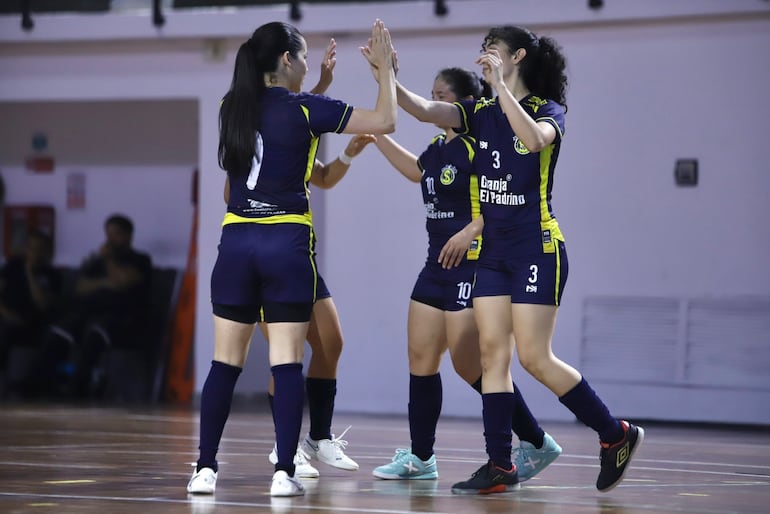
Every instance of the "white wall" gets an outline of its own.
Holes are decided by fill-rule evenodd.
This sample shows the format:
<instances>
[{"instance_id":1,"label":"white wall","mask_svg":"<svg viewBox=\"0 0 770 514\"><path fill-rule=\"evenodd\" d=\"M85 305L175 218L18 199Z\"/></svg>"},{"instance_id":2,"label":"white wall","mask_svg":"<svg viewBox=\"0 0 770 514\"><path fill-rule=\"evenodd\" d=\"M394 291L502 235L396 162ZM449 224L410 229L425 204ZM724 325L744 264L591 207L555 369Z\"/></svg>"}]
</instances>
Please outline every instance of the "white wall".
<instances>
[{"instance_id":1,"label":"white wall","mask_svg":"<svg viewBox=\"0 0 770 514\"><path fill-rule=\"evenodd\" d=\"M98 249L105 239L103 227L104 220L113 213L121 213L130 217L134 223L133 247L149 254L155 266L184 269L188 252L193 212L190 195L193 174L192 167L126 167L102 166L95 168L80 166L68 166L52 175L32 174L21 168L3 168L2 173L7 185L7 205L32 204L52 205L56 212L55 241L56 245L55 264L77 267L87 255ZM66 206L66 178L68 173L83 173L86 178L86 208L70 210Z\"/></svg>"},{"instance_id":2,"label":"white wall","mask_svg":"<svg viewBox=\"0 0 770 514\"><path fill-rule=\"evenodd\" d=\"M563 360L579 363L582 302L593 294L684 298L769 294L770 270L765 264L770 246L770 205L762 201L770 191L770 177L762 154L765 139L762 114L770 111L766 92L770 89L770 5L759 0L715 0L688 2L613 0L602 11L589 11L583 2L523 1L514 10L506 0L450 2L450 17L433 18L430 2L417 2L405 17L403 3L346 7L305 6L301 29L309 39L313 69L330 34L338 40L337 79L328 93L361 106L374 105L370 76L357 50L373 17L382 17L390 25L400 58L400 80L414 90L427 94L436 71L446 65L472 66L487 27L507 20L525 24L560 41L568 57L571 83L567 131L558 168L554 205L567 238L571 270L553 346ZM201 189L196 384L200 391L213 348L207 280L215 258L222 212L221 175L216 168L217 104L229 82L236 45L263 21L288 17L283 6L204 14L168 13L169 24L157 32L145 17L113 16L91 29L93 43L54 43L84 38L83 20L41 18L33 35L19 34L13 22L0 19L0 40L14 40L0 47L0 101L64 99L193 98L199 100ZM339 373L338 409L368 412L405 412L408 387L405 343L407 298L424 258L426 240L419 190L395 174L374 149L357 159L346 180L325 195L323 218L318 228L322 241L320 264L340 310L346 342ZM656 390L599 383L595 386L618 415L721 420L722 415L675 388ZM535 413L543 419L571 419L571 415L543 387L524 377L516 364L512 369ZM480 401L444 366L445 414L479 415ZM770 402L767 390L746 396L717 396L714 401L730 403L730 419L768 423L770 414L755 407ZM681 189L673 186L673 164L680 156L700 159L702 181L696 189ZM417 153L436 129L418 124L401 113L396 137ZM264 347L259 340L239 391L265 390L266 368ZM336 155L348 138L326 137L327 155ZM222 59L212 59L212 38L223 51Z\"/></svg>"},{"instance_id":3,"label":"white wall","mask_svg":"<svg viewBox=\"0 0 770 514\"><path fill-rule=\"evenodd\" d=\"M104 240L103 222L112 213L122 213L129 216L135 224L134 246L150 254L155 265L183 269L186 264L193 214L191 197L194 169L198 166L197 103L190 100L156 101L65 102L0 102L0 168L6 187L5 204L13 205L34 203L53 206L56 213L55 241L56 245L55 262L60 265L77 266L87 254L95 250ZM85 176L85 208L70 209L67 205L67 179L72 173ZM45 154L55 160L55 169L49 173L33 173L23 166L26 157ZM48 146L42 152L31 147L34 134L45 134Z\"/></svg>"}]
</instances>

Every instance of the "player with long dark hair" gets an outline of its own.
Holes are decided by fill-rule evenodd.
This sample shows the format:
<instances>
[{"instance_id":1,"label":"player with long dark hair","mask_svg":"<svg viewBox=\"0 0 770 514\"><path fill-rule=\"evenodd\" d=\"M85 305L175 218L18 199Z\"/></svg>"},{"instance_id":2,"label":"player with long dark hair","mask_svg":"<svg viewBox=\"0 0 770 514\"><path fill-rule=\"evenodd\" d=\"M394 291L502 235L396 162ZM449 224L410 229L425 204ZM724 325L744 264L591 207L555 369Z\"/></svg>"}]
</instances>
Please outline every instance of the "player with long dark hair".
<instances>
[{"instance_id":1,"label":"player with long dark hair","mask_svg":"<svg viewBox=\"0 0 770 514\"><path fill-rule=\"evenodd\" d=\"M200 452L195 471L186 488L192 493L214 493L218 469L216 455L230 408L235 385L245 362L255 325L262 315L269 335L269 358L275 386L274 414L277 460L270 490L272 496L304 495L304 487L295 476L294 458L299 440L303 412L304 386L302 367L304 344L316 296L317 272L314 256L314 234L307 186L314 166L320 135L327 132L380 134L394 131L396 115L393 55L389 32L378 19L371 29L371 55L379 69L377 102L374 110L359 109L325 96L299 92L307 72L307 45L300 31L287 23L273 22L260 26L238 50L231 86L220 107L219 165L228 173L230 192L217 259L211 276L211 298L214 316L214 359L201 394Z\"/></svg>"}]
</instances>

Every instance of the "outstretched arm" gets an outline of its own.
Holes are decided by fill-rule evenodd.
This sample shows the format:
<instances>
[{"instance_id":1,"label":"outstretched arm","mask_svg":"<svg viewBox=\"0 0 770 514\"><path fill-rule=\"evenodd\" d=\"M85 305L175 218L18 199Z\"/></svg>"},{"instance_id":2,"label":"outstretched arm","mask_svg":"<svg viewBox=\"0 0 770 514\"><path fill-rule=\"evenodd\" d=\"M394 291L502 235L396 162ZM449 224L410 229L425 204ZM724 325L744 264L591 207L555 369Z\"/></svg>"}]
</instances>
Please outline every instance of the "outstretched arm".
<instances>
[{"instance_id":1,"label":"outstretched arm","mask_svg":"<svg viewBox=\"0 0 770 514\"><path fill-rule=\"evenodd\" d=\"M417 162L418 158L387 135L384 135L377 138L375 142L377 147L395 169L399 171L404 177L413 182L420 182L422 174Z\"/></svg>"},{"instance_id":2,"label":"outstretched arm","mask_svg":"<svg viewBox=\"0 0 770 514\"><path fill-rule=\"evenodd\" d=\"M389 32L385 27L382 21L377 20L372 29L370 41L367 47L371 61L377 67L378 95L375 110L354 109L343 132L355 134L381 134L394 132L397 114L395 83L395 73L393 67L393 49Z\"/></svg>"},{"instance_id":3,"label":"outstretched arm","mask_svg":"<svg viewBox=\"0 0 770 514\"><path fill-rule=\"evenodd\" d=\"M411 115L420 121L436 124L441 126L456 127L460 126L461 118L457 108L445 102L438 102L424 98L412 92L396 81L396 95L398 105ZM371 53L369 46L359 48L369 63L375 80L379 82L379 68ZM393 50L393 64L394 72L398 73L398 62L397 53Z\"/></svg>"},{"instance_id":4,"label":"outstretched arm","mask_svg":"<svg viewBox=\"0 0 770 514\"><path fill-rule=\"evenodd\" d=\"M445 127L457 128L461 125L461 117L457 107L450 103L437 101L429 100L407 89L401 84L397 82L396 85L398 105L411 115L422 122L426 122Z\"/></svg>"},{"instance_id":5,"label":"outstretched arm","mask_svg":"<svg viewBox=\"0 0 770 514\"><path fill-rule=\"evenodd\" d=\"M356 157L368 144L375 141L375 137L370 134L360 134L353 137L349 142L346 148L343 152L344 154L327 164L323 164L318 160L316 160L311 174L310 183L322 189L328 189L336 185L346 174L350 166L352 158Z\"/></svg>"}]
</instances>

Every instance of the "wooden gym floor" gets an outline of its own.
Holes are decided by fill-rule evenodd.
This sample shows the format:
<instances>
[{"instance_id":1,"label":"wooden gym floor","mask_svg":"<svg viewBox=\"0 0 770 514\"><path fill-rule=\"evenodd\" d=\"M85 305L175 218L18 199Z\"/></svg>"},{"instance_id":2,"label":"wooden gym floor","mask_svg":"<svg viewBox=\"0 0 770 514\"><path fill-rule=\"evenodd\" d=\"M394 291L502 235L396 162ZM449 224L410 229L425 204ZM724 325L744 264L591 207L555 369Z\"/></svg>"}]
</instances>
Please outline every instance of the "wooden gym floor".
<instances>
[{"instance_id":1,"label":"wooden gym floor","mask_svg":"<svg viewBox=\"0 0 770 514\"><path fill-rule=\"evenodd\" d=\"M345 438L350 442L346 452L362 466L358 472L344 472L316 462L321 478L303 481L308 489L305 497L270 499L268 492L272 468L266 457L273 444L272 423L269 412L234 411L228 423L219 457L220 473L216 496L188 497L185 488L197 450L198 413L194 410L157 407L115 408L30 404L0 404L0 513L177 513L200 514L274 513L428 513L629 514L672 513L714 514L770 512L770 431L767 427L747 428L681 426L643 423L647 435L623 483L610 493L602 494L593 488L598 470L598 447L595 434L580 424L544 423L544 427L560 444L565 452L539 476L523 485L517 493L479 497L459 497L449 493L452 483L466 479L485 459L480 419L442 419L439 423L436 448L440 477L439 481L385 481L372 478L371 469L390 460L396 447L409 446L406 417L336 413L333 427L337 433L352 425Z\"/></svg>"}]
</instances>

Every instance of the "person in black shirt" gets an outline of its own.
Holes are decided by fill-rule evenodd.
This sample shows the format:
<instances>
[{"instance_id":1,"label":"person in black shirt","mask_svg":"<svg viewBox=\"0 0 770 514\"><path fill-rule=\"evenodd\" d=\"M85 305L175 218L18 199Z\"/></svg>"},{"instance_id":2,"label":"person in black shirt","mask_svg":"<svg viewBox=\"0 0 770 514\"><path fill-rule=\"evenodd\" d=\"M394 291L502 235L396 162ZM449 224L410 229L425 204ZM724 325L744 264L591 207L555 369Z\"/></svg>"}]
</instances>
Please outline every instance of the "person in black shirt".
<instances>
[{"instance_id":1,"label":"person in black shirt","mask_svg":"<svg viewBox=\"0 0 770 514\"><path fill-rule=\"evenodd\" d=\"M57 298L61 291L61 274L52 266L53 246L51 238L43 232L31 231L27 236L24 252L20 255L10 258L0 271L0 369L6 369L8 350L13 345L32 345L38 342L51 319Z\"/></svg>"},{"instance_id":2,"label":"person in black shirt","mask_svg":"<svg viewBox=\"0 0 770 514\"><path fill-rule=\"evenodd\" d=\"M93 393L94 383L93 374L105 349L109 347L131 347L141 349L144 343L141 330L147 321L152 271L152 262L149 256L132 248L132 241L134 228L131 220L122 214L114 214L105 221L105 241L97 251L85 259L79 270L71 306L54 322L43 346L40 365L31 380L38 385L38 393L47 389L43 384L53 382L62 363L69 359L74 364L70 392L76 397L87 397Z\"/></svg>"}]
</instances>

